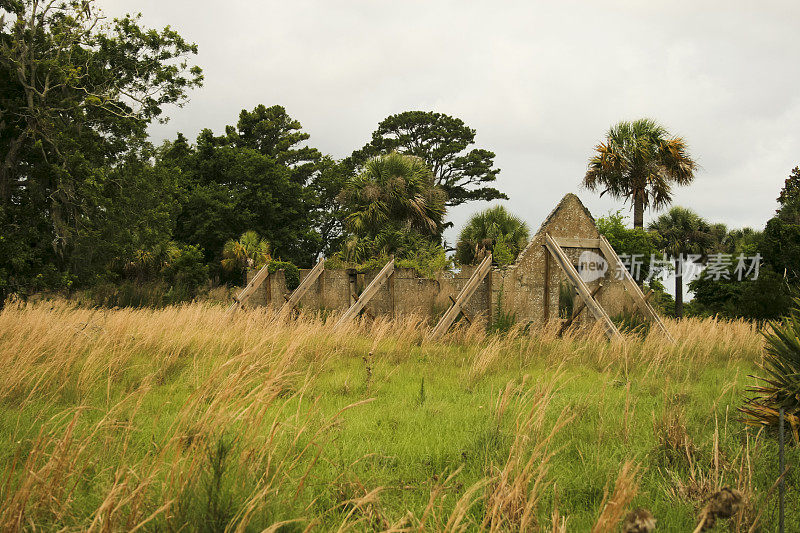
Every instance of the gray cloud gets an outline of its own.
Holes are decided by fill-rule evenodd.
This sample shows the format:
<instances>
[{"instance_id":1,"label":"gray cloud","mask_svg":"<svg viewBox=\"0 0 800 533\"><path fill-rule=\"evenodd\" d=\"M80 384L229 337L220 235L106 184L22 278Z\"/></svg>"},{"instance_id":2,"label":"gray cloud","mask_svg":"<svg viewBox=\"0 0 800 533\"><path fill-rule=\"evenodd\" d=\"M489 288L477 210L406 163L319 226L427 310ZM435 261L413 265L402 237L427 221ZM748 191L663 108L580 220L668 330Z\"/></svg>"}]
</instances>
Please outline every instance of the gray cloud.
<instances>
[{"instance_id":1,"label":"gray cloud","mask_svg":"<svg viewBox=\"0 0 800 533\"><path fill-rule=\"evenodd\" d=\"M206 84L185 108L170 110L171 123L152 128L155 139L171 138L179 130L192 139L203 126L219 131L236 120L239 110L260 104L283 104L311 135L311 144L339 158L365 143L378 122L389 114L411 109L434 110L458 116L478 131L478 145L495 151L501 172L498 185L511 196L509 207L536 228L563 193L577 192L596 216L621 207L617 202L577 188L592 150L609 126L620 120L650 116L685 138L703 167L693 185L676 191L675 203L691 207L713 221L762 227L775 210L775 198L791 168L800 164L800 61L796 24L800 17L800 5L795 2L591 2L475 2L436 0L395 2L358 0L269 2L234 0L225 3L178 0L100 0L108 16L141 11L146 26L170 25L201 47L197 61L206 71ZM457 227L482 204L456 208L450 215Z\"/></svg>"}]
</instances>

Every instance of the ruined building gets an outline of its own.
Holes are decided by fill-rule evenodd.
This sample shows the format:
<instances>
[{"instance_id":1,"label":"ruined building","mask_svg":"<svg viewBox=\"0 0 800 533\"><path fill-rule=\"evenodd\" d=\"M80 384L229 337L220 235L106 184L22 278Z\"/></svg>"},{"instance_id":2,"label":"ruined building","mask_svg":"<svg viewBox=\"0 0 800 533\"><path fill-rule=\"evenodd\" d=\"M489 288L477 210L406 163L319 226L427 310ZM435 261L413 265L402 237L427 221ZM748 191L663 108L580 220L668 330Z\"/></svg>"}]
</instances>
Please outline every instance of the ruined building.
<instances>
[{"instance_id":1,"label":"ruined building","mask_svg":"<svg viewBox=\"0 0 800 533\"><path fill-rule=\"evenodd\" d=\"M512 265L505 268L491 267L489 260L480 266L466 266L457 272L442 272L434 279L420 277L411 269L394 268L390 264L382 271L359 272L343 269L326 269L321 265L300 271L300 288L294 292L287 290L282 270L250 284L246 304L251 306L294 307L305 310L316 309L362 312L370 316L413 314L429 315L433 321L446 314L466 316L468 320L483 319L489 324L502 314L518 323L537 325L553 320L573 320L578 324L590 324L597 320L603 321L610 337L617 331L607 318L638 307L646 317L661 324L637 286L620 265L618 258L598 232L594 219L576 195L567 194L545 220L534 237ZM598 263L589 271L580 263L594 260ZM252 272L248 278L252 281L256 273ZM580 279L573 278L580 270Z\"/></svg>"}]
</instances>

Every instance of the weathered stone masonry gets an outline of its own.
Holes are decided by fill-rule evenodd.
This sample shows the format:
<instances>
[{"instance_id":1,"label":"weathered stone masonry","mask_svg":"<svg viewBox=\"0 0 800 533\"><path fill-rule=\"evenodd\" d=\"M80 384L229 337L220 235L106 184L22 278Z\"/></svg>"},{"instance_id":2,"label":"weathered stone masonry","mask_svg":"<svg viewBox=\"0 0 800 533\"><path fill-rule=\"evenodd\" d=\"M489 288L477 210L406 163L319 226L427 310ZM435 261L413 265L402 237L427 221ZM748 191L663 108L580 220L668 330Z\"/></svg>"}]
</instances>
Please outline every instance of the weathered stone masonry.
<instances>
[{"instance_id":1,"label":"weathered stone masonry","mask_svg":"<svg viewBox=\"0 0 800 533\"><path fill-rule=\"evenodd\" d=\"M567 194L544 222L527 247L520 254L515 264L503 269L494 268L482 282L466 306L466 313L472 317L482 317L490 323L501 312L513 315L516 321L536 325L558 318L559 302L559 286L567 278L544 247L545 233L557 238L596 239L600 237L593 218L575 194ZM419 277L413 270L398 268L367 305L365 311L368 315L375 316L414 314L437 318L450 306L450 297L455 298L470 278L476 267L468 266L456 273L442 272L434 279ZM325 269L317 281L300 300L299 307L305 309L322 309L344 311L354 302L350 294L359 294L377 274L378 270L361 273L340 269ZM625 289L610 270L604 278L587 284L592 291L602 282L603 286L596 299L612 317L630 304L625 297ZM280 308L289 294L282 270L270 275L262 286L249 299L248 304ZM568 248L565 252L574 265L584 248ZM578 322L589 323L594 320L591 314L584 312ZM301 282L311 269L300 270Z\"/></svg>"}]
</instances>

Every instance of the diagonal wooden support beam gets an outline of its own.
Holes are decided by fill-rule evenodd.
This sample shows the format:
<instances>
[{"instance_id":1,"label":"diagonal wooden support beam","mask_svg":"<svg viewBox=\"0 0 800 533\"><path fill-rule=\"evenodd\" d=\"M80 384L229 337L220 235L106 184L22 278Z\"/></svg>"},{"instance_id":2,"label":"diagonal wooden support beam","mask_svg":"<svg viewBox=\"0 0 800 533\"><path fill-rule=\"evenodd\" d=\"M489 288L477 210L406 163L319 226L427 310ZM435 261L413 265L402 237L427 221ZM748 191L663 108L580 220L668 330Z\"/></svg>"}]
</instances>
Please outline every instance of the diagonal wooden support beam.
<instances>
[{"instance_id":1,"label":"diagonal wooden support beam","mask_svg":"<svg viewBox=\"0 0 800 533\"><path fill-rule=\"evenodd\" d=\"M492 256L490 253L480 264L457 297L431 333L430 338L433 339L443 334L448 330L460 313L463 313L463 308L472 296L479 285L490 271L492 264Z\"/></svg>"},{"instance_id":2,"label":"diagonal wooden support beam","mask_svg":"<svg viewBox=\"0 0 800 533\"><path fill-rule=\"evenodd\" d=\"M644 316L656 325L664 334L670 342L675 342L661 318L649 302L638 285L625 267L612 247L605 237L600 235L600 249L603 255L609 263L615 270L621 274L622 281L624 286Z\"/></svg>"},{"instance_id":3,"label":"diagonal wooden support beam","mask_svg":"<svg viewBox=\"0 0 800 533\"><path fill-rule=\"evenodd\" d=\"M377 292L383 284L385 284L394 271L395 258L392 258L382 269L348 310L340 317L339 321L335 324L334 329L336 329L356 316L363 310L366 305Z\"/></svg>"},{"instance_id":4,"label":"diagonal wooden support beam","mask_svg":"<svg viewBox=\"0 0 800 533\"><path fill-rule=\"evenodd\" d=\"M234 302L230 305L226 311L226 314L230 314L242 307L246 301L258 288L266 280L269 275L268 269L268 265L264 265L255 275L243 290L238 295L234 297Z\"/></svg>"},{"instance_id":5,"label":"diagonal wooden support beam","mask_svg":"<svg viewBox=\"0 0 800 533\"><path fill-rule=\"evenodd\" d=\"M324 259L320 259L320 260L309 273L308 273L300 284L291 294L286 300L280 310L280 314L286 312L295 308L301 299L310 288L317 280L324 270Z\"/></svg>"},{"instance_id":6,"label":"diagonal wooden support beam","mask_svg":"<svg viewBox=\"0 0 800 533\"><path fill-rule=\"evenodd\" d=\"M570 317L563 322L557 334L560 338L563 334L572 324L578 317L586 307L585 303L582 299L578 305L573 311ZM591 294L592 298L595 298L603 286L601 284L593 290Z\"/></svg>"},{"instance_id":7,"label":"diagonal wooden support beam","mask_svg":"<svg viewBox=\"0 0 800 533\"><path fill-rule=\"evenodd\" d=\"M461 311L461 316L465 319L466 319L469 324L472 325L473 321L471 316L462 308ZM451 295L450 294L449 299L452 301L450 302L454 304L456 303L456 299Z\"/></svg>"},{"instance_id":8,"label":"diagonal wooden support beam","mask_svg":"<svg viewBox=\"0 0 800 533\"><path fill-rule=\"evenodd\" d=\"M603 326L608 337L612 339L620 339L621 335L602 306L593 298L587 286L561 248L556 242L553 237L546 233L545 236L545 245L557 263L565 273L568 279L573 285L593 315Z\"/></svg>"}]
</instances>

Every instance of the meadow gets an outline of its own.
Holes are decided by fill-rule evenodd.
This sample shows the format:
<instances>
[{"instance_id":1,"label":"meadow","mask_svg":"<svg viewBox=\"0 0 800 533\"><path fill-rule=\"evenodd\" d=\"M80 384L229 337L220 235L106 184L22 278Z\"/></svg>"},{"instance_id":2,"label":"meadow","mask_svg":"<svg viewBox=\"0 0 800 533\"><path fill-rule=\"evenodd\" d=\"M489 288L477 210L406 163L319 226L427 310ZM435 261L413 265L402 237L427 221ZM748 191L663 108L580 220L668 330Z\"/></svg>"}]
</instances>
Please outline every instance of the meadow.
<instances>
[{"instance_id":1,"label":"meadow","mask_svg":"<svg viewBox=\"0 0 800 533\"><path fill-rule=\"evenodd\" d=\"M694 531L706 499L726 485L743 493L742 509L729 520L719 520L711 531L775 531L777 522L777 440L773 431L745 425L737 413L760 372L764 339L752 323L698 318L666 323L677 341L671 345L656 333L627 333L621 341L609 342L600 331L572 332L558 338L556 327L533 331L520 327L489 335L481 325L457 327L437 342L426 341L427 324L416 318L356 322L334 332L335 316L308 315L295 319L250 309L226 318L223 307L199 303L160 309L89 309L59 300L32 304L8 304L0 314L0 520L1 530L288 531L618 531L626 512L641 506L657 519L657 531ZM797 473L787 474L787 531L800 531ZM793 444L787 450L787 463L796 465L800 454Z\"/></svg>"}]
</instances>

